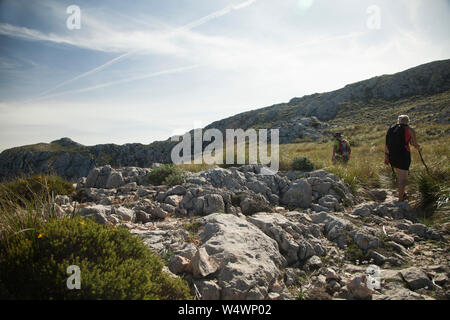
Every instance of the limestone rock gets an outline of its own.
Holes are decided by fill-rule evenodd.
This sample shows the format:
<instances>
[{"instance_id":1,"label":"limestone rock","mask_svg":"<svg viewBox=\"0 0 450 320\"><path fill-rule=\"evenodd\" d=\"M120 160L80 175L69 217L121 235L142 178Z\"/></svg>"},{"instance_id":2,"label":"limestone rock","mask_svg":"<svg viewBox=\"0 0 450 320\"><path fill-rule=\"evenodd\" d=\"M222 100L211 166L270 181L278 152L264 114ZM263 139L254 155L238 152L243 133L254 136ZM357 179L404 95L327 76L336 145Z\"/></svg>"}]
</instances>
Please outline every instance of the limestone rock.
<instances>
[{"instance_id":1,"label":"limestone rock","mask_svg":"<svg viewBox=\"0 0 450 320\"><path fill-rule=\"evenodd\" d=\"M347 282L347 287L352 296L356 299L361 300L371 300L373 292L372 290L367 287L367 276L365 274L354 277L351 281Z\"/></svg>"},{"instance_id":2,"label":"limestone rock","mask_svg":"<svg viewBox=\"0 0 450 320\"><path fill-rule=\"evenodd\" d=\"M135 212L131 209L126 208L121 206L120 206L116 208L112 208L111 213L114 214L115 214L121 218L122 220L127 221L134 222L136 217L136 216Z\"/></svg>"},{"instance_id":3,"label":"limestone rock","mask_svg":"<svg viewBox=\"0 0 450 320\"><path fill-rule=\"evenodd\" d=\"M201 300L220 300L221 292L221 288L217 283L216 281L208 280L197 280L199 281L194 281L195 286L200 294Z\"/></svg>"},{"instance_id":4,"label":"limestone rock","mask_svg":"<svg viewBox=\"0 0 450 320\"><path fill-rule=\"evenodd\" d=\"M107 222L107 217L111 212L111 208L106 206L100 205L93 205L95 206L90 206L82 208L79 211L79 215L83 217L88 217L93 219L97 222L101 224L106 224Z\"/></svg>"},{"instance_id":5,"label":"limestone rock","mask_svg":"<svg viewBox=\"0 0 450 320\"><path fill-rule=\"evenodd\" d=\"M204 247L209 256L215 258L218 263L217 277L222 299L244 299L252 297L260 297L267 298L270 288L280 275L279 267L285 265L285 261L279 252L277 243L252 224L233 215L221 214L216 213L203 218L205 225L200 237Z\"/></svg>"},{"instance_id":6,"label":"limestone rock","mask_svg":"<svg viewBox=\"0 0 450 320\"><path fill-rule=\"evenodd\" d=\"M390 237L391 240L406 247L409 247L414 245L414 238L402 232L397 232L393 234Z\"/></svg>"},{"instance_id":7,"label":"limestone rock","mask_svg":"<svg viewBox=\"0 0 450 320\"><path fill-rule=\"evenodd\" d=\"M218 268L218 264L215 259L210 257L204 247L200 247L197 252L192 259L192 269L194 277L199 278L203 278L207 276L216 272Z\"/></svg>"},{"instance_id":8,"label":"limestone rock","mask_svg":"<svg viewBox=\"0 0 450 320\"><path fill-rule=\"evenodd\" d=\"M182 256L178 255L174 255L169 259L168 266L169 270L175 274L179 274L188 272L192 272L192 265L190 260Z\"/></svg>"},{"instance_id":9,"label":"limestone rock","mask_svg":"<svg viewBox=\"0 0 450 320\"><path fill-rule=\"evenodd\" d=\"M312 200L312 190L311 186L306 179L302 179L293 183L287 192L283 195L282 199L282 203L288 206L300 208L306 208L310 207Z\"/></svg>"}]
</instances>

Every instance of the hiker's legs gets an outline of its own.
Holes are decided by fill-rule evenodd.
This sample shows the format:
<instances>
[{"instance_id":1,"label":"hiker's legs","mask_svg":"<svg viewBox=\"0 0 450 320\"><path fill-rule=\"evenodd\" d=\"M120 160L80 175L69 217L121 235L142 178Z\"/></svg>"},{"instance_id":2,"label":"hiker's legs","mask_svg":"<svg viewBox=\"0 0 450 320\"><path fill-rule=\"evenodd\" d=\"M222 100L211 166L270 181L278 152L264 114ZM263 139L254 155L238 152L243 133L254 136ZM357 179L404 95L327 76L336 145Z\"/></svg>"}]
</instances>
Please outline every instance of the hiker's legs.
<instances>
[{"instance_id":1,"label":"hiker's legs","mask_svg":"<svg viewBox=\"0 0 450 320\"><path fill-rule=\"evenodd\" d=\"M398 191L399 201L402 202L404 197L405 189L407 181L407 179L408 171L399 169L396 168L398 179Z\"/></svg>"}]
</instances>

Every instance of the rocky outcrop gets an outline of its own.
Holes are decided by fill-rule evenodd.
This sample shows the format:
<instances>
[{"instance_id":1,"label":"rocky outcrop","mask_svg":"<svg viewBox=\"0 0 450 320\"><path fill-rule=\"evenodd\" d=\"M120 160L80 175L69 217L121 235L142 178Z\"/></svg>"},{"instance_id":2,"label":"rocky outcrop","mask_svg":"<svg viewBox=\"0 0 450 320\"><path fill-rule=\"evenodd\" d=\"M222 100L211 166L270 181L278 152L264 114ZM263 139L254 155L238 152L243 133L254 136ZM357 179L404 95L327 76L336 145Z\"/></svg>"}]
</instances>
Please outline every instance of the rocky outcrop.
<instances>
[{"instance_id":1,"label":"rocky outcrop","mask_svg":"<svg viewBox=\"0 0 450 320\"><path fill-rule=\"evenodd\" d=\"M289 264L299 263L301 264L305 263L307 259L313 256L322 256L327 253L321 242L321 232L317 225L314 225L307 215L303 215L297 212L292 212L285 215L274 213L258 213L248 218L248 221L254 224L266 234L277 242L280 249Z\"/></svg>"},{"instance_id":2,"label":"rocky outcrop","mask_svg":"<svg viewBox=\"0 0 450 320\"><path fill-rule=\"evenodd\" d=\"M86 181L79 181L79 187L94 188L113 189L118 188L131 183L135 183L141 185L148 184L148 176L151 171L150 169L134 167L129 167L118 169L113 169L111 166L107 165L102 167L92 169L86 179Z\"/></svg>"},{"instance_id":3,"label":"rocky outcrop","mask_svg":"<svg viewBox=\"0 0 450 320\"><path fill-rule=\"evenodd\" d=\"M151 170L125 167L120 169L106 166L92 169L88 176L78 182L78 198L72 199L66 196L55 196L55 210L93 219L99 223L125 227L140 238L149 248L167 261L167 271L186 279L197 299L213 300L226 299L293 299L298 296L310 299L427 299L448 297L449 288L448 249L438 245L447 240L442 232L407 219L414 216L413 210L404 204L393 201L390 190L377 201L358 204L346 185L337 177L322 170L312 172L299 179L285 175L263 176L259 166L245 166L230 169L214 168L190 175L184 184L171 187L150 185L146 177ZM302 199L306 195L312 202L303 209L296 203L294 212L282 207L285 198ZM307 191L291 195L298 185L309 186ZM354 202L354 208L344 207L344 199L346 206ZM322 205L324 211L315 211Z\"/></svg>"},{"instance_id":4,"label":"rocky outcrop","mask_svg":"<svg viewBox=\"0 0 450 320\"><path fill-rule=\"evenodd\" d=\"M200 236L200 240L203 244L201 248L205 249L209 256L215 258L219 266L217 270L217 277L221 300L242 299L267 299L270 292L275 291L279 294L287 290L277 288L277 280L280 276L280 268L286 263L279 251L277 243L251 223L241 218L224 214L213 214L202 219L204 224L204 229Z\"/></svg>"},{"instance_id":5,"label":"rocky outcrop","mask_svg":"<svg viewBox=\"0 0 450 320\"><path fill-rule=\"evenodd\" d=\"M108 164L114 167L130 166L139 167L150 167L154 163L170 163L170 152L174 144L170 141L156 142L149 145L135 144L129 144L121 145L110 144L91 146L85 146L75 142L66 137L61 139L54 141L49 144L42 143L34 145L15 148L3 151L0 155L0 180L13 178L19 175L30 175L43 173L48 174L55 174L70 180L75 181L82 177L86 177L93 168Z\"/></svg>"}]
</instances>

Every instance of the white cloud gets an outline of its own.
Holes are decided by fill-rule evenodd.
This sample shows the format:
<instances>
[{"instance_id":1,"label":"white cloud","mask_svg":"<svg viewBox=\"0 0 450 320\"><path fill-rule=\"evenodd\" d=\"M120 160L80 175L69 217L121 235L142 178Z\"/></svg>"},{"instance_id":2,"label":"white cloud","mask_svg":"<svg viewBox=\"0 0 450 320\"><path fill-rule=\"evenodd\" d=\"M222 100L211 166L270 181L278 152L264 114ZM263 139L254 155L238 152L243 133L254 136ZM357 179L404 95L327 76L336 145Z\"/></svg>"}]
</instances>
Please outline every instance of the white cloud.
<instances>
[{"instance_id":1,"label":"white cloud","mask_svg":"<svg viewBox=\"0 0 450 320\"><path fill-rule=\"evenodd\" d=\"M118 52L126 52L88 71L82 73L61 83L54 87L40 93L36 98L41 99L56 96L47 94L66 85L105 69L119 61L137 53L168 54L179 56L186 56L186 51L183 47L173 44L170 39L174 38L185 37L189 43L189 38L194 39L193 35L190 30L229 13L234 10L237 11L249 6L258 0L249 0L238 4L228 6L221 10L215 12L181 27L176 28L166 33L147 31L138 31L126 32L115 30L110 26L102 25L97 20L87 17L87 23L94 32L87 37L74 40L68 40L52 34L46 35L38 31L22 27L18 27L7 24L0 24L0 35L4 28L4 34L21 38L28 40L43 41L50 41L60 43L65 43L95 50ZM96 87L101 88L105 86L94 86L89 88L84 89L79 92L89 91ZM53 9L61 6L53 2ZM33 101L33 98L25 102Z\"/></svg>"},{"instance_id":2,"label":"white cloud","mask_svg":"<svg viewBox=\"0 0 450 320\"><path fill-rule=\"evenodd\" d=\"M0 35L15 37L20 39L36 41L48 41L58 43L62 43L74 45L78 45L69 39L51 33L49 34L45 34L37 30L31 29L24 27L16 26L6 23L0 23Z\"/></svg>"}]
</instances>

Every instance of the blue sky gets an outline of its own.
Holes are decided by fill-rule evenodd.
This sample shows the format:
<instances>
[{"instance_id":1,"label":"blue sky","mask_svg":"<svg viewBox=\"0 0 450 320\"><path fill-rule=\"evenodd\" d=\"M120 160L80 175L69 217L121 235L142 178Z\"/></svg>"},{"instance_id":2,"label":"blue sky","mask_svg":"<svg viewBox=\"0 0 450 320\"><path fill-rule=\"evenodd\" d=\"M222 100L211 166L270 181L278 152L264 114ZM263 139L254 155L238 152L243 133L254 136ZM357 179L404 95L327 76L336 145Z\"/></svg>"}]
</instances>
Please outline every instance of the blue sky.
<instances>
[{"instance_id":1,"label":"blue sky","mask_svg":"<svg viewBox=\"0 0 450 320\"><path fill-rule=\"evenodd\" d=\"M67 136L86 145L102 143L149 143L245 111L287 101L294 97L339 89L347 84L379 75L398 72L427 62L450 58L450 1L446 0L369 0L161 0L109 1L61 0L0 0L0 150L20 145L50 141ZM66 27L67 8L76 4L81 10L81 30L71 30ZM366 23L372 16L371 5L380 10L380 28L369 28Z\"/></svg>"}]
</instances>

